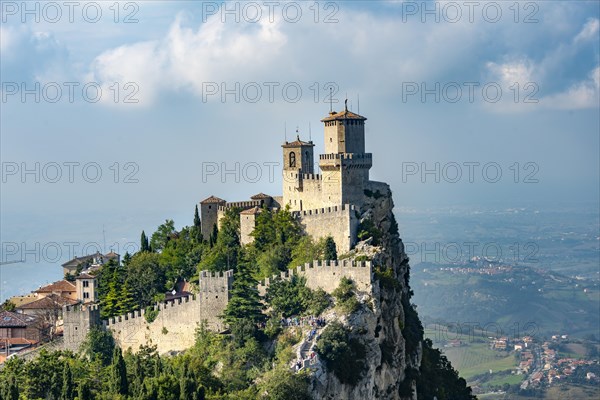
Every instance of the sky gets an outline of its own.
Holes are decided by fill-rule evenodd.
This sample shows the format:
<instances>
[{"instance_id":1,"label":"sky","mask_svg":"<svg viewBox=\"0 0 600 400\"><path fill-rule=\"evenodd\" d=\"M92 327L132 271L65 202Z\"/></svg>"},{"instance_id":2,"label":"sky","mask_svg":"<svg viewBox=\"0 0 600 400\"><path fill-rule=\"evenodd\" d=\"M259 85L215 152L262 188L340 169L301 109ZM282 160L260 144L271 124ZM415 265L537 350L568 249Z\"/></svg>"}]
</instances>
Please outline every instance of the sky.
<instances>
[{"instance_id":1,"label":"sky","mask_svg":"<svg viewBox=\"0 0 600 400\"><path fill-rule=\"evenodd\" d=\"M348 109L366 116L366 147L373 155L371 179L390 183L397 208L410 207L558 205L572 203L598 209L600 172L600 3L593 1L464 2L398 1L240 2L145 1L49 2L0 1L0 150L2 173L0 197L1 262L23 259L27 262L0 266L0 299L61 277L59 265L75 255L113 248L122 254L137 247L141 230L151 232L168 217L179 227L191 224L195 203L213 194L230 201L243 200L259 192L281 195L281 144L288 138L313 139L318 154L324 149L322 119L332 109L340 111L348 98Z\"/></svg>"}]
</instances>

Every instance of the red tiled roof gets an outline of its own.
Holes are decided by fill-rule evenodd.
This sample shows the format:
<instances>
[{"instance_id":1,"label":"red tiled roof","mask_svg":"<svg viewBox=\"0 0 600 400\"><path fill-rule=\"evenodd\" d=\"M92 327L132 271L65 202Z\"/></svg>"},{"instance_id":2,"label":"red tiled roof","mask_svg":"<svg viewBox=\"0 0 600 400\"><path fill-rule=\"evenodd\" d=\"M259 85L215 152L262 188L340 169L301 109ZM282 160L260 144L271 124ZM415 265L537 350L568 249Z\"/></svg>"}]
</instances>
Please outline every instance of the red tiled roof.
<instances>
[{"instance_id":1,"label":"red tiled roof","mask_svg":"<svg viewBox=\"0 0 600 400\"><path fill-rule=\"evenodd\" d=\"M33 345L38 343L38 341L26 339L21 337L13 337L11 338L6 338L0 339L0 347L4 348L5 345L8 340L8 345Z\"/></svg>"},{"instance_id":2,"label":"red tiled roof","mask_svg":"<svg viewBox=\"0 0 600 400\"><path fill-rule=\"evenodd\" d=\"M297 135L297 139L296 140L292 142L287 142L287 141L281 146L284 147L290 147L309 146L314 147L314 145L312 141L306 142L300 140L299 135Z\"/></svg>"},{"instance_id":3,"label":"red tiled roof","mask_svg":"<svg viewBox=\"0 0 600 400\"><path fill-rule=\"evenodd\" d=\"M260 208L255 206L249 209L245 210L241 212L240 213L240 214L245 215L253 215L257 214L261 212Z\"/></svg>"},{"instance_id":4,"label":"red tiled roof","mask_svg":"<svg viewBox=\"0 0 600 400\"><path fill-rule=\"evenodd\" d=\"M69 292L75 292L76 288L74 284L66 280L61 280L45 286L41 287L34 292L39 293L51 293L56 291Z\"/></svg>"},{"instance_id":5,"label":"red tiled roof","mask_svg":"<svg viewBox=\"0 0 600 400\"><path fill-rule=\"evenodd\" d=\"M212 203L225 203L226 201L222 199L215 196L211 196L205 199L200 202L201 204Z\"/></svg>"},{"instance_id":6,"label":"red tiled roof","mask_svg":"<svg viewBox=\"0 0 600 400\"><path fill-rule=\"evenodd\" d=\"M336 112L331 112L328 116L322 119L321 122L323 122L337 120L351 119L358 120L364 120L368 119L364 117L347 110L339 112L335 113Z\"/></svg>"},{"instance_id":7,"label":"red tiled roof","mask_svg":"<svg viewBox=\"0 0 600 400\"><path fill-rule=\"evenodd\" d=\"M36 322L36 317L16 313L8 311L0 312L0 327L12 328L13 327L26 327Z\"/></svg>"},{"instance_id":8,"label":"red tiled roof","mask_svg":"<svg viewBox=\"0 0 600 400\"><path fill-rule=\"evenodd\" d=\"M87 273L82 273L75 278L76 279L94 279L97 277L92 275L91 275Z\"/></svg>"},{"instance_id":9,"label":"red tiled roof","mask_svg":"<svg viewBox=\"0 0 600 400\"><path fill-rule=\"evenodd\" d=\"M81 264L92 260L95 255L100 253L97 253L93 255L89 255L78 257L76 257L71 260L68 261L61 265L64 267L72 265L76 266Z\"/></svg>"},{"instance_id":10,"label":"red tiled roof","mask_svg":"<svg viewBox=\"0 0 600 400\"><path fill-rule=\"evenodd\" d=\"M261 192L255 195L251 196L251 199L254 200L258 200L272 198L272 196L265 194Z\"/></svg>"},{"instance_id":11,"label":"red tiled roof","mask_svg":"<svg viewBox=\"0 0 600 400\"><path fill-rule=\"evenodd\" d=\"M20 310L33 309L59 309L66 305L73 305L77 303L77 301L69 299L53 294L30 303L25 304L16 308Z\"/></svg>"}]
</instances>

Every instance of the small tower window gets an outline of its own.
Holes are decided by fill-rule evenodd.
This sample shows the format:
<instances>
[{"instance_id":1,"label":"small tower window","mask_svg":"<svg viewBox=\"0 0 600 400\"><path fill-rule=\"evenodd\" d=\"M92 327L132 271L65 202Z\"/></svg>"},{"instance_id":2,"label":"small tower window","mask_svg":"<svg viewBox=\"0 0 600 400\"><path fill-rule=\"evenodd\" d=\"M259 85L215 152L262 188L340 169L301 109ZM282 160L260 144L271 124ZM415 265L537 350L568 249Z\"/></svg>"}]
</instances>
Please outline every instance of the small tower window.
<instances>
[{"instance_id":1,"label":"small tower window","mask_svg":"<svg viewBox=\"0 0 600 400\"><path fill-rule=\"evenodd\" d=\"M289 167L291 168L296 167L296 156L294 152L291 152L289 156Z\"/></svg>"}]
</instances>

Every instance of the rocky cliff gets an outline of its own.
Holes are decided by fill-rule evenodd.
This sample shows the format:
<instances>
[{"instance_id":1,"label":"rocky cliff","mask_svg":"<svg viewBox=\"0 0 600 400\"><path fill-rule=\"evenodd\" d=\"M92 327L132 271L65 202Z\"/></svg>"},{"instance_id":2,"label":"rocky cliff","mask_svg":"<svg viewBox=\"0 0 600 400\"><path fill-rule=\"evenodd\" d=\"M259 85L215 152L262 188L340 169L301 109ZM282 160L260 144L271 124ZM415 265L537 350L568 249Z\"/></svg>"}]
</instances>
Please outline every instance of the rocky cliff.
<instances>
[{"instance_id":1,"label":"rocky cliff","mask_svg":"<svg viewBox=\"0 0 600 400\"><path fill-rule=\"evenodd\" d=\"M319 365L312 381L313 397L321 399L346 399L353 400L376 399L417 399L413 372L418 371L421 360L421 346L422 334L421 325L410 305L410 288L408 284L409 267L408 262L393 213L393 203L391 191L387 184L371 182L365 193L365 201L360 210L361 227L370 226L373 233L372 238L359 243L348 257L356 259L372 258L375 269L375 279L371 293L361 293L363 305L360 309L349 316L336 317L351 330L351 337L359 340L366 348L365 367L360 378L357 382L342 384L333 373L327 371L323 365Z\"/></svg>"}]
</instances>

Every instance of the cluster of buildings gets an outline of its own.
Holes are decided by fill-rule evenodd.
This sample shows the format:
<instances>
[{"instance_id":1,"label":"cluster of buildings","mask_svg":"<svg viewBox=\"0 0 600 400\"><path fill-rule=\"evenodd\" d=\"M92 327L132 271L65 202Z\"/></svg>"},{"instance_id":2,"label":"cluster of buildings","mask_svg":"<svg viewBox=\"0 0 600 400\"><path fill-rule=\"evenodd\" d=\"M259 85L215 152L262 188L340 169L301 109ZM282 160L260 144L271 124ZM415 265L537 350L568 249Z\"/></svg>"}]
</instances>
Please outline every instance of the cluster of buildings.
<instances>
[{"instance_id":1,"label":"cluster of buildings","mask_svg":"<svg viewBox=\"0 0 600 400\"><path fill-rule=\"evenodd\" d=\"M98 281L94 273L110 260L120 263L120 256L112 251L106 254L98 253L81 257L76 257L62 265L65 276L71 277L69 280L65 279L43 286L26 295L9 298L5 304L7 309L0 312L0 363L9 356L31 348L62 334L62 317L63 307L78 304L91 304L98 301Z\"/></svg>"},{"instance_id":2,"label":"cluster of buildings","mask_svg":"<svg viewBox=\"0 0 600 400\"><path fill-rule=\"evenodd\" d=\"M513 266L499 265L491 265L487 267L440 267L440 271L444 271L456 274L470 274L491 275L495 275L509 273L513 270Z\"/></svg>"},{"instance_id":3,"label":"cluster of buildings","mask_svg":"<svg viewBox=\"0 0 600 400\"><path fill-rule=\"evenodd\" d=\"M578 368L583 368L598 364L597 360L571 358L572 357L561 357L558 351L553 348L556 343L567 341L568 335L553 335L551 341L545 341L534 346L529 345L520 351L520 361L517 373L528 375L521 385L521 389L534 388L553 385L570 378ZM598 382L598 377L592 372L585 373L585 380Z\"/></svg>"}]
</instances>

